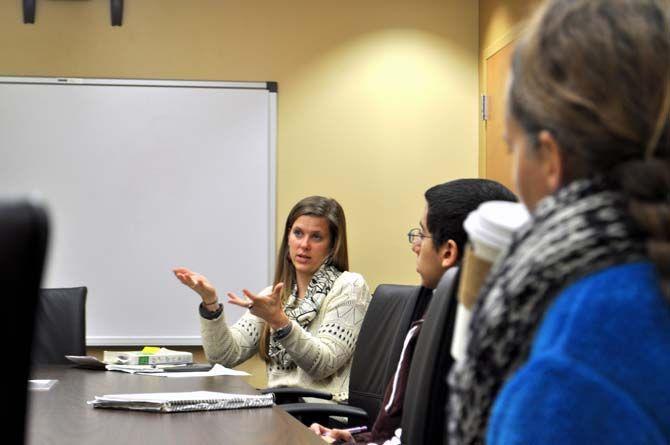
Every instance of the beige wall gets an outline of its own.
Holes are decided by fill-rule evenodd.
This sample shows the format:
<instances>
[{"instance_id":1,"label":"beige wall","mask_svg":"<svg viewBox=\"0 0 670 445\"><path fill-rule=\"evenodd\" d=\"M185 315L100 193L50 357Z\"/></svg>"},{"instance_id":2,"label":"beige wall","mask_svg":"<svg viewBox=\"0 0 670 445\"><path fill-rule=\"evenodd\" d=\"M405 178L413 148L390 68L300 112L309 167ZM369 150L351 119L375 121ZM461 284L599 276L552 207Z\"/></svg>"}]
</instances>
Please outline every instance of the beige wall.
<instances>
[{"instance_id":1,"label":"beige wall","mask_svg":"<svg viewBox=\"0 0 670 445\"><path fill-rule=\"evenodd\" d=\"M349 0L333 2L314 0L291 0L283 2L264 0L146 0L125 2L124 26L111 28L108 1L38 1L36 25L22 25L20 1L0 1L0 74L230 80L273 80L279 82L278 188L278 227L295 201L309 194L335 196L344 206L348 220L352 270L363 273L372 287L381 282L417 283L414 261L404 234L417 223L423 206L422 193L429 185L455 178L477 175L477 2L455 0Z\"/></svg>"},{"instance_id":2,"label":"beige wall","mask_svg":"<svg viewBox=\"0 0 670 445\"><path fill-rule=\"evenodd\" d=\"M525 22L537 7L541 4L541 0L479 0L479 92L480 96L486 92L486 77L485 60L518 36ZM485 155L485 124L480 119L479 128L479 175L484 177Z\"/></svg>"}]
</instances>

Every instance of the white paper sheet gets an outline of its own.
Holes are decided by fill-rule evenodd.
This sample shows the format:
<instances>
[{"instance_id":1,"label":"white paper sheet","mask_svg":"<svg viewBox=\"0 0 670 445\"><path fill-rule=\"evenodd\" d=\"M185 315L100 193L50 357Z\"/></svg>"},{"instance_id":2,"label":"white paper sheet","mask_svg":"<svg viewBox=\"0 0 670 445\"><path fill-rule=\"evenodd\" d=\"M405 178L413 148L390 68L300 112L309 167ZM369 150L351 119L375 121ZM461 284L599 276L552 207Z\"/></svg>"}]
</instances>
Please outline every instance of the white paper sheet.
<instances>
[{"instance_id":1,"label":"white paper sheet","mask_svg":"<svg viewBox=\"0 0 670 445\"><path fill-rule=\"evenodd\" d=\"M52 386L56 384L59 380L28 380L28 390L46 391L50 390Z\"/></svg>"},{"instance_id":2,"label":"white paper sheet","mask_svg":"<svg viewBox=\"0 0 670 445\"><path fill-rule=\"evenodd\" d=\"M226 393L203 391L196 391L194 392L157 393L118 394L114 394L101 396L96 396L96 400L109 401L134 402L152 402L161 403L179 401L199 400L210 399L224 399L235 395L233 395ZM91 402L86 402L90 404Z\"/></svg>"}]
</instances>

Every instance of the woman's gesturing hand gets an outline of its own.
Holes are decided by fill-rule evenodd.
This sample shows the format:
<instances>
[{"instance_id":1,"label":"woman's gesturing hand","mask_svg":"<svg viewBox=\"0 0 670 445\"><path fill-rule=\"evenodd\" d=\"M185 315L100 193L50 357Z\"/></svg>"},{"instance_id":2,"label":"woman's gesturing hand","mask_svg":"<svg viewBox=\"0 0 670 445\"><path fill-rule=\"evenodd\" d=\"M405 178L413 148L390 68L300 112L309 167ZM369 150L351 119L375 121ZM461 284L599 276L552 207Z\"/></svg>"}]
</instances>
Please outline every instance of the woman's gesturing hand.
<instances>
[{"instance_id":1,"label":"woman's gesturing hand","mask_svg":"<svg viewBox=\"0 0 670 445\"><path fill-rule=\"evenodd\" d=\"M183 284L192 289L199 294L205 304L214 304L217 300L216 290L205 276L201 275L183 267L179 267L172 270L175 275Z\"/></svg>"},{"instance_id":2,"label":"woman's gesturing hand","mask_svg":"<svg viewBox=\"0 0 670 445\"><path fill-rule=\"evenodd\" d=\"M274 329L278 329L288 324L290 321L284 312L280 294L283 287L283 283L279 283L274 286L272 293L266 295L260 294L254 294L246 289L242 291L246 299L241 298L232 292L228 292L229 303L248 308L252 314L264 319Z\"/></svg>"}]
</instances>

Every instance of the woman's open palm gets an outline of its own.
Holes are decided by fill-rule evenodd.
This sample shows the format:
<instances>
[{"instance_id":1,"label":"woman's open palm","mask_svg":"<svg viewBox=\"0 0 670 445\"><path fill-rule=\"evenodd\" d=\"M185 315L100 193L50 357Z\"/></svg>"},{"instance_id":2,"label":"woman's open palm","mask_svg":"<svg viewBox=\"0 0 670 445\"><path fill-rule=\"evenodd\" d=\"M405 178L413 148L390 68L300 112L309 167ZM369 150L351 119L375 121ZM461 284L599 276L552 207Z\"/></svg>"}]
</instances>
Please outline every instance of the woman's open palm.
<instances>
[{"instance_id":1,"label":"woman's open palm","mask_svg":"<svg viewBox=\"0 0 670 445\"><path fill-rule=\"evenodd\" d=\"M212 302L217 298L216 290L204 275L194 272L184 267L180 267L173 269L173 272L180 282L193 290L201 296L201 298L207 303Z\"/></svg>"}]
</instances>

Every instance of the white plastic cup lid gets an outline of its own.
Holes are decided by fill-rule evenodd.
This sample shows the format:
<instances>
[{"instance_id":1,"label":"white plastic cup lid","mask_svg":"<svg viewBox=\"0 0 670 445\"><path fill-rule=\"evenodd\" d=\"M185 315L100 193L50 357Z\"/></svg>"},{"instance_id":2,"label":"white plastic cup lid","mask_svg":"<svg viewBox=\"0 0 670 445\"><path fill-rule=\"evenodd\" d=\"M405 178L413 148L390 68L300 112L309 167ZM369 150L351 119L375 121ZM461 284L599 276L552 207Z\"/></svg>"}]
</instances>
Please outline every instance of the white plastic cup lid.
<instances>
[{"instance_id":1,"label":"white plastic cup lid","mask_svg":"<svg viewBox=\"0 0 670 445\"><path fill-rule=\"evenodd\" d=\"M520 203L504 201L490 201L481 204L478 209L482 226L486 227L489 231L494 232L508 239L523 225L530 219L529 213L524 205Z\"/></svg>"},{"instance_id":2,"label":"white plastic cup lid","mask_svg":"<svg viewBox=\"0 0 670 445\"><path fill-rule=\"evenodd\" d=\"M494 261L496 256L509 245L513 234L531 218L524 204L504 201L490 201L481 204L477 209L469 214L464 223L464 227L474 248L476 254L490 261Z\"/></svg>"}]
</instances>

